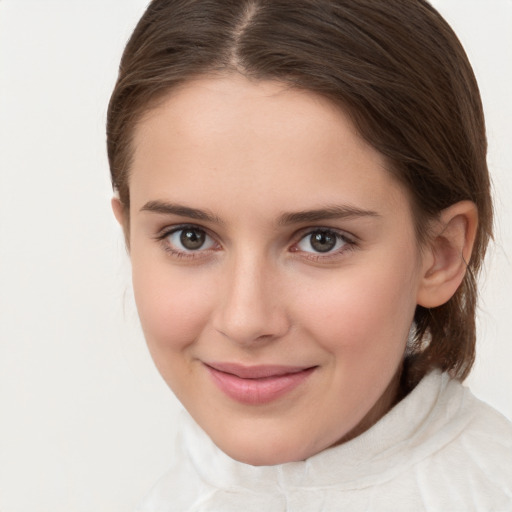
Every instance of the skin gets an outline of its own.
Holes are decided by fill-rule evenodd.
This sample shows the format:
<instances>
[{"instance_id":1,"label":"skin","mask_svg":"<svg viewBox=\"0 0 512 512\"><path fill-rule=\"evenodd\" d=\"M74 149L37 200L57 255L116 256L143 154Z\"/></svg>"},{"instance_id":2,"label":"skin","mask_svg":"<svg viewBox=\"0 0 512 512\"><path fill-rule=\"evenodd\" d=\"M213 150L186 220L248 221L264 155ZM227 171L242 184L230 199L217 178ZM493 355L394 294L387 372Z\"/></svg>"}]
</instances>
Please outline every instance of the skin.
<instances>
[{"instance_id":1,"label":"skin","mask_svg":"<svg viewBox=\"0 0 512 512\"><path fill-rule=\"evenodd\" d=\"M268 465L304 459L366 430L393 405L397 392L396 381L417 303L431 308L450 299L464 275L461 255L469 258L477 217L473 204L462 202L445 211L431 228L435 233L429 247L418 247L408 194L387 170L385 158L361 139L346 114L323 98L273 82L252 82L239 75L200 78L177 90L139 122L135 134L129 210L116 199L112 202L118 219L128 231L135 297L147 343L159 372L190 413L221 449L237 460L256 465ZM233 362L247 366L275 364L314 368L313 373L292 391L268 403L254 405L234 401L215 385L204 363ZM206 235L205 244L196 250L186 250L181 241L183 223ZM312 245L311 232L328 229L336 242L332 250L320 252ZM337 215L297 216L293 213L337 208ZM168 209L172 203L195 211ZM198 220L197 209L209 216Z\"/></svg>"}]
</instances>

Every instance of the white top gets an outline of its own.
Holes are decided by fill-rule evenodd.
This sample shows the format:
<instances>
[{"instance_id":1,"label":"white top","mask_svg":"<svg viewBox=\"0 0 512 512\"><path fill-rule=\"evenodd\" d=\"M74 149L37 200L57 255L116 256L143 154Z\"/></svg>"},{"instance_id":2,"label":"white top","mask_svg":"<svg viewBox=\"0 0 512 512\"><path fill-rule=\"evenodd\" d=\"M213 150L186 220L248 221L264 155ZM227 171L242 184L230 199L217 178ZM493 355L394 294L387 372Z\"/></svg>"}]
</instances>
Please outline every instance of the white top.
<instances>
[{"instance_id":1,"label":"white top","mask_svg":"<svg viewBox=\"0 0 512 512\"><path fill-rule=\"evenodd\" d=\"M304 461L272 466L255 467L235 461L218 449L187 414L177 444L177 454L172 468L156 485L139 507L138 512L197 512L201 511L244 512L390 511L395 512L512 511L512 424L491 407L475 398L461 383L435 371L424 378L413 391L369 430L347 443L326 450Z\"/></svg>"}]
</instances>

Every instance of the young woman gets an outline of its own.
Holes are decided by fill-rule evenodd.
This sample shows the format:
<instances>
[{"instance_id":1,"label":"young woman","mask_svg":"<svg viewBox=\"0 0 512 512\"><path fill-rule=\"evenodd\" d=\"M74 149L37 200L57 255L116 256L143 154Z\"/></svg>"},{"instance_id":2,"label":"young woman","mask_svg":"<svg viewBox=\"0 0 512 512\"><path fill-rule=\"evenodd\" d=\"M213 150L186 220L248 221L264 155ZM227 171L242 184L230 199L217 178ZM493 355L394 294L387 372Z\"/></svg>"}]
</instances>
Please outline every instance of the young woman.
<instances>
[{"instance_id":1,"label":"young woman","mask_svg":"<svg viewBox=\"0 0 512 512\"><path fill-rule=\"evenodd\" d=\"M123 227L132 262L135 298L146 339L157 368L188 412L173 467L142 503L141 511L200 510L512 510L512 426L460 384L472 367L475 350L476 279L493 228L484 121L477 85L464 51L448 25L428 3L421 0L153 0L127 44L109 109L107 132L116 217Z\"/></svg>"}]
</instances>

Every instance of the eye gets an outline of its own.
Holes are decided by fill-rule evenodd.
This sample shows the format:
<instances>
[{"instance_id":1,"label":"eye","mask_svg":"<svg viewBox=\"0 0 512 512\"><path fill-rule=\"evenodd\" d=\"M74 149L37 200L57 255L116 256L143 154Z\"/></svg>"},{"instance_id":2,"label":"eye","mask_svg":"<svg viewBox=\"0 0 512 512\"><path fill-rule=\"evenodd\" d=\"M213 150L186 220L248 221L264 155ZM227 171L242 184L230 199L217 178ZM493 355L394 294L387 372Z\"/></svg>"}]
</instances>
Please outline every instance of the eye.
<instances>
[{"instance_id":1,"label":"eye","mask_svg":"<svg viewBox=\"0 0 512 512\"><path fill-rule=\"evenodd\" d=\"M213 248L216 246L216 242L202 229L194 226L185 226L173 230L164 235L162 239L168 244L169 248L172 252L185 253L208 250Z\"/></svg>"},{"instance_id":2,"label":"eye","mask_svg":"<svg viewBox=\"0 0 512 512\"><path fill-rule=\"evenodd\" d=\"M346 245L352 243L345 237L336 231L325 229L317 229L310 232L299 241L296 247L300 251L312 253L326 253L335 252L342 249Z\"/></svg>"}]
</instances>

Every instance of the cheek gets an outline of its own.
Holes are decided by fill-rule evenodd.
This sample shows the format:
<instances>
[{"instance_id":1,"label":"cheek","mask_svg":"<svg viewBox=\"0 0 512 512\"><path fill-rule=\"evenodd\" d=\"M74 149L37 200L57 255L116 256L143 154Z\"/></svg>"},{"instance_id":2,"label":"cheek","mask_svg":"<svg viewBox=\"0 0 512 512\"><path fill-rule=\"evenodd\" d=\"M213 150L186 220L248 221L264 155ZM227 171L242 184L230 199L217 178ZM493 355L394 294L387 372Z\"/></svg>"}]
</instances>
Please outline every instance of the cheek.
<instances>
[{"instance_id":1,"label":"cheek","mask_svg":"<svg viewBox=\"0 0 512 512\"><path fill-rule=\"evenodd\" d=\"M170 352L183 350L195 340L208 320L211 313L210 308L210 301L201 280L187 278L187 272L178 272L169 265L158 263L147 264L132 256L133 282L135 298L142 327L149 347L154 357L161 352Z\"/></svg>"},{"instance_id":2,"label":"cheek","mask_svg":"<svg viewBox=\"0 0 512 512\"><path fill-rule=\"evenodd\" d=\"M298 293L300 314L303 318L308 319L307 327L318 342L329 352L346 351L357 353L371 352L378 353L396 349L400 351L409 331L416 305L413 279L410 272L398 265L389 264L370 268L366 267L360 271L352 269L340 274L319 286L315 287L316 292L303 295Z\"/></svg>"}]
</instances>

